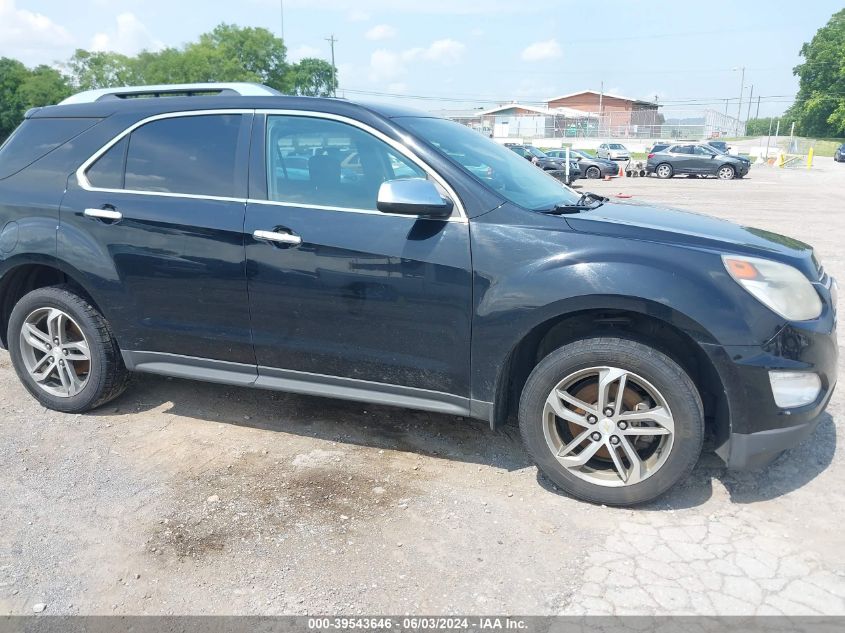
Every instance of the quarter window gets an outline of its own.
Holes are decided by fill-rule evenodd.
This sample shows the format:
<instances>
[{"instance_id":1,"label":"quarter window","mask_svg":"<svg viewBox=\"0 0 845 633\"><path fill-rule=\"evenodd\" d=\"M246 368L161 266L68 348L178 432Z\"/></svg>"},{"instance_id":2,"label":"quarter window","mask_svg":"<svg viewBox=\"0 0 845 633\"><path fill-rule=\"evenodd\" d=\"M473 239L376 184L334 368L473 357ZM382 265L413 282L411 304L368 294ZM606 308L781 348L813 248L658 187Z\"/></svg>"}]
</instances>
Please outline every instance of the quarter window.
<instances>
[{"instance_id":1,"label":"quarter window","mask_svg":"<svg viewBox=\"0 0 845 633\"><path fill-rule=\"evenodd\" d=\"M269 199L278 202L370 210L376 210L378 191L383 182L406 178L426 178L426 172L387 144L359 128L333 120L300 116L270 115L267 126L266 161Z\"/></svg>"}]
</instances>

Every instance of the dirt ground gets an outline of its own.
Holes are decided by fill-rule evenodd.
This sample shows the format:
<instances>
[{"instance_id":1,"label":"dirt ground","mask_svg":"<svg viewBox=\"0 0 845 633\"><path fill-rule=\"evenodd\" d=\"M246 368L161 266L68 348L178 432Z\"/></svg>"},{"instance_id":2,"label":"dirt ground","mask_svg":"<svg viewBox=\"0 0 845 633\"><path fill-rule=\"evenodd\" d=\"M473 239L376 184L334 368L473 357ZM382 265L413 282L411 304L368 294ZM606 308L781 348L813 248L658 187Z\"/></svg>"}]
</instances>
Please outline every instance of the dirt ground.
<instances>
[{"instance_id":1,"label":"dirt ground","mask_svg":"<svg viewBox=\"0 0 845 633\"><path fill-rule=\"evenodd\" d=\"M845 458L836 448L844 433L835 422L845 417L845 397L840 389L815 435L762 472L727 473L719 459L707 451L688 482L651 505L634 510L602 508L576 501L553 489L529 462L512 427L493 435L482 422L415 411L141 376L121 399L91 415L62 415L41 408L20 386L5 352L0 355L0 614L29 614L41 602L47 614L375 614L379 613L644 614L845 614ZM819 158L813 171L755 167L743 181L627 179L577 184L605 195L630 194L634 200L694 209L796 237L814 244L829 272L845 280L845 165Z\"/></svg>"}]
</instances>

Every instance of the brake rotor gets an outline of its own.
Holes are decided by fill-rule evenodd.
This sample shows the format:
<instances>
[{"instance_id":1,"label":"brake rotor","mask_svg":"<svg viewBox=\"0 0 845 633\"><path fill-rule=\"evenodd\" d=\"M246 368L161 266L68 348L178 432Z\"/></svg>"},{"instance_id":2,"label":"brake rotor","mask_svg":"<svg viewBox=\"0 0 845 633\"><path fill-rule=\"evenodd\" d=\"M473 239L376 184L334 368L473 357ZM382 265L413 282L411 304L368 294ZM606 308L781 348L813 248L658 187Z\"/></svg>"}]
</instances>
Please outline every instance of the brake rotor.
<instances>
[{"instance_id":1,"label":"brake rotor","mask_svg":"<svg viewBox=\"0 0 845 633\"><path fill-rule=\"evenodd\" d=\"M595 406L598 400L598 382L588 382L572 395L584 402L591 404ZM626 386L623 394L622 403L625 410L632 411L643 401L642 395L630 387ZM595 453L594 457L609 462L611 461L611 457L607 447L603 447ZM583 431L584 428L572 422L567 422L570 434L571 432L573 438ZM576 407L573 411L586 416L587 412ZM609 401L615 401L616 397L616 393L609 394Z\"/></svg>"}]
</instances>

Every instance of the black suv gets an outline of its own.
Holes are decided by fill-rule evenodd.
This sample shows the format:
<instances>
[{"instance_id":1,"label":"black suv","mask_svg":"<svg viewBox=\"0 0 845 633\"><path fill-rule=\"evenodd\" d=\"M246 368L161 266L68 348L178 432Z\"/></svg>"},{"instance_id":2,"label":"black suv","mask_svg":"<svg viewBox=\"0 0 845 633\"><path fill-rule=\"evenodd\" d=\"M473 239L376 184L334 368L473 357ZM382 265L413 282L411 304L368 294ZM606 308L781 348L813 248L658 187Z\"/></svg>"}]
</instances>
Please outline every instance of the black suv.
<instances>
[{"instance_id":1,"label":"black suv","mask_svg":"<svg viewBox=\"0 0 845 633\"><path fill-rule=\"evenodd\" d=\"M606 504L632 504L654 498L687 476L698 459L705 433L711 433L716 451L732 468L757 467L811 433L836 383L835 286L806 243L697 214L621 204L573 191L510 151L465 126L410 110L330 99L283 97L256 86L203 86L86 92L64 104L33 110L0 150L0 337L25 388L46 407L66 412L86 412L120 395L133 371L402 406L486 420L494 430L516 416L528 450L548 479L577 497Z\"/></svg>"}]
</instances>

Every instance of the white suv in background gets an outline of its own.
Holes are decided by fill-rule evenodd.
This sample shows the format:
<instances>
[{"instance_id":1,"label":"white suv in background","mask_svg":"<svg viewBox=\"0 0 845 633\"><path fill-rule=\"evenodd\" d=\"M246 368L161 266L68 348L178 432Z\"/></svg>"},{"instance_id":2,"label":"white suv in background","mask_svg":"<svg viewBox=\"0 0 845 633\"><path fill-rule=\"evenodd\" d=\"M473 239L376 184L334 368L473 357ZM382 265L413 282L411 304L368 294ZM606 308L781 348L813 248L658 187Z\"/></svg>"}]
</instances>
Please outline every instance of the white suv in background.
<instances>
[{"instance_id":1,"label":"white suv in background","mask_svg":"<svg viewBox=\"0 0 845 633\"><path fill-rule=\"evenodd\" d=\"M624 145L617 143L603 143L598 148L597 153L597 157L613 160L630 160L630 152Z\"/></svg>"}]
</instances>

